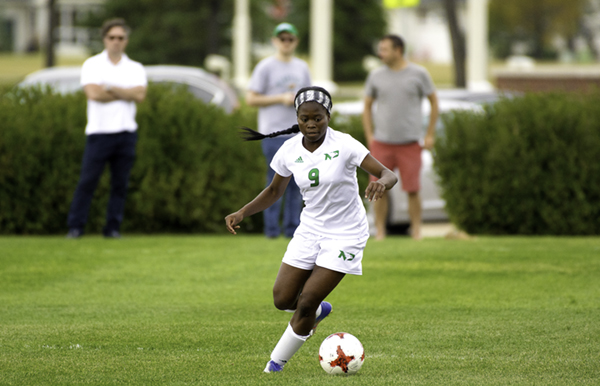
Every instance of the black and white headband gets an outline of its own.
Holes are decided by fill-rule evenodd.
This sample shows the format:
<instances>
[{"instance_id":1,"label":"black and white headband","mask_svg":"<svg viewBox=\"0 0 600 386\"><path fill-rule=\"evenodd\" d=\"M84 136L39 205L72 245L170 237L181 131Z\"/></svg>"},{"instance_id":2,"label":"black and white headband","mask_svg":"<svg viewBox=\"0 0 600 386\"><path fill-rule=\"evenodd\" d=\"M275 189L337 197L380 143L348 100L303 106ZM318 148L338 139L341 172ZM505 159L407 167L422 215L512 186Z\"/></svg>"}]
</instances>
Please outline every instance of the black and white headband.
<instances>
[{"instance_id":1,"label":"black and white headband","mask_svg":"<svg viewBox=\"0 0 600 386\"><path fill-rule=\"evenodd\" d=\"M312 101L316 102L322 105L327 111L330 115L332 106L332 102L329 96L321 91L315 90L307 90L298 95L295 100L295 108L297 112L299 108L303 103Z\"/></svg>"}]
</instances>

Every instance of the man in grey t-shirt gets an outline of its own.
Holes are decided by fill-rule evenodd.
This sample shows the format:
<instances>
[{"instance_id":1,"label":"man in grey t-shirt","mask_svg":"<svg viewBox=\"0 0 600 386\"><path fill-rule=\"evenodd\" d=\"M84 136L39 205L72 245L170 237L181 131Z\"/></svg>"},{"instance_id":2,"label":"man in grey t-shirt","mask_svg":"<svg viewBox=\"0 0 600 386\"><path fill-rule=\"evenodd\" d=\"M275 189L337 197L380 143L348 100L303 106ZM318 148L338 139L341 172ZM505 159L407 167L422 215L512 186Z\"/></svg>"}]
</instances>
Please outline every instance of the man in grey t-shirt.
<instances>
[{"instance_id":1,"label":"man in grey t-shirt","mask_svg":"<svg viewBox=\"0 0 600 386\"><path fill-rule=\"evenodd\" d=\"M370 73L366 81L364 110L362 119L366 140L372 155L391 170L399 169L402 183L402 189L408 193L409 213L411 224L411 236L415 239L421 239L421 202L419 192L420 188L421 148L420 144L422 119L421 102L426 96L431 104L431 114L427 131L423 143L423 148L432 149L435 139L435 127L438 117L438 104L434 85L426 69L404 59L404 41L397 35L387 35L380 40L378 47L378 54L384 65ZM381 240L386 237L386 223L388 211L388 196L387 195L374 203L375 215L376 239ZM372 110L376 100L376 111Z\"/></svg>"},{"instance_id":2,"label":"man in grey t-shirt","mask_svg":"<svg viewBox=\"0 0 600 386\"><path fill-rule=\"evenodd\" d=\"M297 123L296 113L293 105L296 92L300 89L311 85L311 80L308 65L300 59L293 56L298 43L298 33L295 27L288 23L281 23L274 29L272 42L277 50L275 55L264 59L258 63L252 74L246 97L246 101L249 106L259 107L258 118L258 128L263 135L286 129ZM296 228L299 224L302 207L302 198L298 187L292 179L288 185L284 196L283 221L282 226L285 237L292 237ZM281 200L264 211L264 233L269 238L275 238L282 232L279 223L280 212L282 204ZM281 146L291 136L282 136L275 138L268 138L260 142L267 162L267 178L266 185L268 186L273 178L275 172L269 166L274 155Z\"/></svg>"}]
</instances>

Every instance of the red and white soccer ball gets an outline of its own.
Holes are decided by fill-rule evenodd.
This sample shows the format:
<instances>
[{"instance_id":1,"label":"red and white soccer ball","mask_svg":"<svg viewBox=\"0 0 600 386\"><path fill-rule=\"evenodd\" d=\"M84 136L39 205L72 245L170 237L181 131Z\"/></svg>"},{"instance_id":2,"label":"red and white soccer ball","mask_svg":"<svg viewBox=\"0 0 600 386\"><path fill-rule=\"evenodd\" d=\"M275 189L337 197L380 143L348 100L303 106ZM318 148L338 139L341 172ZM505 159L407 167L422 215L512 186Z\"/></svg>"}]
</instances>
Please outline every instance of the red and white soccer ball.
<instances>
[{"instance_id":1,"label":"red and white soccer ball","mask_svg":"<svg viewBox=\"0 0 600 386\"><path fill-rule=\"evenodd\" d=\"M322 367L328 374L345 374L349 375L354 374L360 369L364 361L365 356L364 349L360 341L354 336L348 333L342 332L338 332L327 337L322 343L319 350L319 360Z\"/></svg>"}]
</instances>

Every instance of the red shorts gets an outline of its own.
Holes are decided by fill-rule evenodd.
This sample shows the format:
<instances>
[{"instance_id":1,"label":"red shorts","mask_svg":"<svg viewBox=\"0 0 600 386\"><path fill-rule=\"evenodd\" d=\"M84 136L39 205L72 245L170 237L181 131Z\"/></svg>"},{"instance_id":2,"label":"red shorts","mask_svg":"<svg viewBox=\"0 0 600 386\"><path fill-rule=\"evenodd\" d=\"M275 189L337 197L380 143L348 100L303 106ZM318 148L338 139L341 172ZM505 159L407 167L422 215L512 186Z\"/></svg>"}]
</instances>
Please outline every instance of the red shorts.
<instances>
[{"instance_id":1,"label":"red shorts","mask_svg":"<svg viewBox=\"0 0 600 386\"><path fill-rule=\"evenodd\" d=\"M390 170L399 169L402 186L402 190L411 193L420 191L420 173L422 162L421 153L422 149L421 145L417 142L406 144L388 144L380 142L374 140L371 144L370 153L375 158ZM370 176L371 181L377 180L375 176Z\"/></svg>"}]
</instances>

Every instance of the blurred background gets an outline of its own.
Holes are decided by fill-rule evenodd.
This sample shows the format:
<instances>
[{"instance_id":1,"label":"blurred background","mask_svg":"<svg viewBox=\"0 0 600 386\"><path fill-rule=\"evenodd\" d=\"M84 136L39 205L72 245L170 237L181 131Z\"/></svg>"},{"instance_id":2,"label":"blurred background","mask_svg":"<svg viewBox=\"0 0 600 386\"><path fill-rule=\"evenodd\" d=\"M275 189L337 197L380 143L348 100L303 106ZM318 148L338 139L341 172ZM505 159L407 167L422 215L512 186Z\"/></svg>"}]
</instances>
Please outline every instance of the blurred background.
<instances>
[{"instance_id":1,"label":"blurred background","mask_svg":"<svg viewBox=\"0 0 600 386\"><path fill-rule=\"evenodd\" d=\"M332 126L364 142L361 119L363 86L368 72L381 64L375 54L379 38L391 32L405 37L408 59L427 68L437 87L441 114L435 151L423 150L421 169L423 221L454 226L471 234L598 234L600 230L600 163L596 152L600 145L600 61L600 0L89 0L0 0L0 157L0 234L61 234L72 192L76 183L84 138L85 100L79 84L80 67L86 58L103 50L99 28L105 19L122 16L133 29L126 54L144 64L153 89L138 111L139 125L160 130L144 130L130 186L132 202L127 209L127 232L222 232L222 216L248 201L263 187L261 146L240 146L235 128L256 122L256 110L244 104L244 93L252 70L258 61L275 52L270 39L274 27L283 20L297 25L301 41L296 55L308 62L314 83L327 88L334 96ZM405 233L408 225L408 203L399 188L391 191L389 232ZM90 232L101 230L105 202L100 201L92 207ZM261 232L262 216L256 216L246 225L250 231ZM50 85L59 95L26 89L38 85ZM359 171L359 183L364 189L368 175ZM428 104L424 104L424 130L428 121ZM106 174L99 191L108 190ZM218 191L210 181L219 181Z\"/></svg>"},{"instance_id":2,"label":"blurred background","mask_svg":"<svg viewBox=\"0 0 600 386\"><path fill-rule=\"evenodd\" d=\"M216 74L242 92L255 63L272 52L270 37L272 29L280 21L295 23L301 32L300 56L308 61L315 81L331 88L339 98L353 99L359 97L368 70L379 64L374 52L377 39L386 33L398 33L407 40L409 59L425 66L430 72L438 88L501 89L507 88L519 91L574 87L579 88L598 83L600 76L600 0L271 0L171 0L167 2L158 0L0 0L0 85L14 84L22 80L27 74L45 67L81 64L86 58L102 49L98 28L105 18L124 17L133 29L127 54L145 64L173 64L200 67Z\"/></svg>"}]
</instances>

